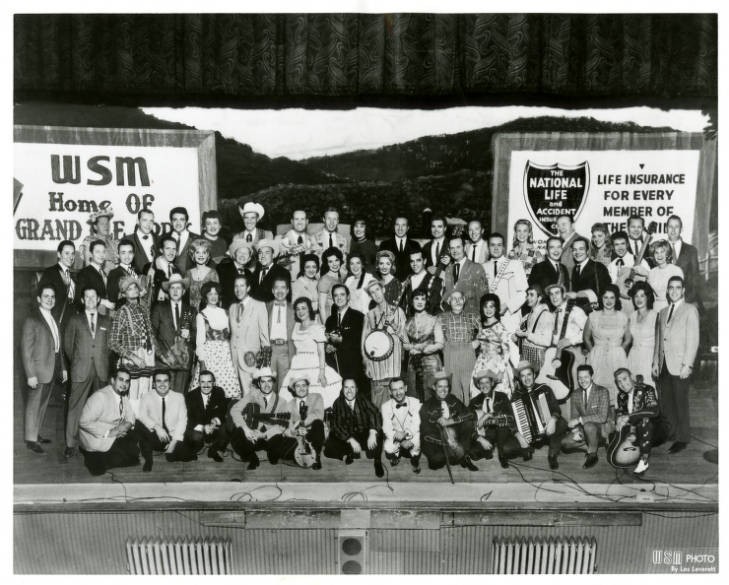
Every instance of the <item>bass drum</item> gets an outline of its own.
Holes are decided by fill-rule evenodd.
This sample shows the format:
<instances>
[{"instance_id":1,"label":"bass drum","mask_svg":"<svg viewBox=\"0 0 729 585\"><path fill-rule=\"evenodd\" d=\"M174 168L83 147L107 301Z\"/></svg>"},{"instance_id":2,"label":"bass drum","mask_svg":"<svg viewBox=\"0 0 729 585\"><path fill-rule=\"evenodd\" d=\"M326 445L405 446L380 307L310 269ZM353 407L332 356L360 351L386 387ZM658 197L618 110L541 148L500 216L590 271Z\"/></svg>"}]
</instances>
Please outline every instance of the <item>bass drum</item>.
<instances>
[{"instance_id":1,"label":"bass drum","mask_svg":"<svg viewBox=\"0 0 729 585\"><path fill-rule=\"evenodd\" d=\"M375 361L381 361L387 359L392 355L394 348L394 342L392 336L385 331L381 330L375 330L368 334L364 341L364 351L368 359Z\"/></svg>"}]
</instances>

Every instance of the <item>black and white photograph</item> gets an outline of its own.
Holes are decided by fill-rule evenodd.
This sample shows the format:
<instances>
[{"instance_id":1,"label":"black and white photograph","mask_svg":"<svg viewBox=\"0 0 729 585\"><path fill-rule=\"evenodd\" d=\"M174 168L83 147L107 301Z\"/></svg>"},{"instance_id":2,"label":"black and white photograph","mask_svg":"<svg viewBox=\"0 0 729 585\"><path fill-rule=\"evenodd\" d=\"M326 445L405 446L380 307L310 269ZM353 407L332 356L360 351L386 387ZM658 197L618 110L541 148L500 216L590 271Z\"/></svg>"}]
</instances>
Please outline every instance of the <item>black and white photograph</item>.
<instances>
[{"instance_id":1,"label":"black and white photograph","mask_svg":"<svg viewBox=\"0 0 729 585\"><path fill-rule=\"evenodd\" d=\"M642 12L528 11L487 4L342 3L314 13L305 4L282 11L258 2L254 12L218 12L216 3L192 8L122 6L17 8L12 15L12 276L5 358L11 366L12 566L14 575L421 575L710 574L719 573L719 20L717 9L682 4L683 12Z\"/></svg>"}]
</instances>

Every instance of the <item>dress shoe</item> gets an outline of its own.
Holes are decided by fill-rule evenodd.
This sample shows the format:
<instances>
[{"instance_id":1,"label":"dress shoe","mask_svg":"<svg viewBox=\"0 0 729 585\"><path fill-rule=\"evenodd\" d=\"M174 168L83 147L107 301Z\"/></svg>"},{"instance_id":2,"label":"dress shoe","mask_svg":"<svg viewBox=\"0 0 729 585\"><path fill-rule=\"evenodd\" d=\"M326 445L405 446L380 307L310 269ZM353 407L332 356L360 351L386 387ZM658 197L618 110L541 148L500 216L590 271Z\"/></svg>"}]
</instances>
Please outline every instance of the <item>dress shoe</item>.
<instances>
[{"instance_id":1,"label":"dress shoe","mask_svg":"<svg viewBox=\"0 0 729 585\"><path fill-rule=\"evenodd\" d=\"M27 448L35 453L39 454L43 454L46 452L45 451L38 442L28 441L26 441L26 444Z\"/></svg>"},{"instance_id":2,"label":"dress shoe","mask_svg":"<svg viewBox=\"0 0 729 585\"><path fill-rule=\"evenodd\" d=\"M585 458L585 461L583 465L583 469L588 469L594 467L598 462L599 458L596 453L588 453Z\"/></svg>"},{"instance_id":3,"label":"dress shoe","mask_svg":"<svg viewBox=\"0 0 729 585\"><path fill-rule=\"evenodd\" d=\"M150 472L152 469L152 460L150 459L145 461L142 468L143 473L144 472Z\"/></svg>"},{"instance_id":4,"label":"dress shoe","mask_svg":"<svg viewBox=\"0 0 729 585\"><path fill-rule=\"evenodd\" d=\"M526 448L522 449L522 457L524 462L530 461L532 458L532 449L530 448Z\"/></svg>"},{"instance_id":5,"label":"dress shoe","mask_svg":"<svg viewBox=\"0 0 729 585\"><path fill-rule=\"evenodd\" d=\"M394 467L398 465L400 460L400 456L388 455L387 457L390 463L391 467Z\"/></svg>"},{"instance_id":6,"label":"dress shoe","mask_svg":"<svg viewBox=\"0 0 729 585\"><path fill-rule=\"evenodd\" d=\"M49 439L44 438L40 436L38 436L38 442L42 444L50 444L52 441Z\"/></svg>"},{"instance_id":7,"label":"dress shoe","mask_svg":"<svg viewBox=\"0 0 729 585\"><path fill-rule=\"evenodd\" d=\"M250 460L246 469L251 471L254 470L259 467L260 461L257 455L254 454Z\"/></svg>"},{"instance_id":8,"label":"dress shoe","mask_svg":"<svg viewBox=\"0 0 729 585\"><path fill-rule=\"evenodd\" d=\"M490 460L493 459L493 450L486 450L484 456L486 460Z\"/></svg>"},{"instance_id":9,"label":"dress shoe","mask_svg":"<svg viewBox=\"0 0 729 585\"><path fill-rule=\"evenodd\" d=\"M673 444L668 450L669 455L670 454L675 454L684 450L687 446L686 442L677 441L673 443Z\"/></svg>"},{"instance_id":10,"label":"dress shoe","mask_svg":"<svg viewBox=\"0 0 729 585\"><path fill-rule=\"evenodd\" d=\"M478 467L472 462L469 456L465 456L461 464L461 466L473 472L478 471Z\"/></svg>"},{"instance_id":11,"label":"dress shoe","mask_svg":"<svg viewBox=\"0 0 729 585\"><path fill-rule=\"evenodd\" d=\"M649 468L649 464L648 461L644 460L641 458L638 463L633 472L634 474L639 475L643 473Z\"/></svg>"},{"instance_id":12,"label":"dress shoe","mask_svg":"<svg viewBox=\"0 0 729 585\"><path fill-rule=\"evenodd\" d=\"M552 470L557 470L559 467L558 461L556 455L549 455L548 458L549 468Z\"/></svg>"},{"instance_id":13,"label":"dress shoe","mask_svg":"<svg viewBox=\"0 0 729 585\"><path fill-rule=\"evenodd\" d=\"M349 454L345 456L344 461L346 465L351 465L353 462L353 456L350 454Z\"/></svg>"},{"instance_id":14,"label":"dress shoe","mask_svg":"<svg viewBox=\"0 0 729 585\"><path fill-rule=\"evenodd\" d=\"M419 474L421 473L421 469L419 463L420 460L420 456L416 456L411 458L411 465L414 473Z\"/></svg>"},{"instance_id":15,"label":"dress shoe","mask_svg":"<svg viewBox=\"0 0 729 585\"><path fill-rule=\"evenodd\" d=\"M223 459L219 452L210 448L212 449L209 449L207 454L208 458L212 459L217 462L219 463L223 462Z\"/></svg>"},{"instance_id":16,"label":"dress shoe","mask_svg":"<svg viewBox=\"0 0 729 585\"><path fill-rule=\"evenodd\" d=\"M166 461L169 462L173 462L177 461L177 459L173 453L166 453L165 456Z\"/></svg>"},{"instance_id":17,"label":"dress shoe","mask_svg":"<svg viewBox=\"0 0 729 585\"><path fill-rule=\"evenodd\" d=\"M64 458L67 459L73 458L76 455L77 451L75 447L66 447L64 451Z\"/></svg>"},{"instance_id":18,"label":"dress shoe","mask_svg":"<svg viewBox=\"0 0 729 585\"><path fill-rule=\"evenodd\" d=\"M509 467L509 463L507 459L501 458L499 458L499 462L502 468L506 469Z\"/></svg>"},{"instance_id":19,"label":"dress shoe","mask_svg":"<svg viewBox=\"0 0 729 585\"><path fill-rule=\"evenodd\" d=\"M384 469L382 463L380 459L376 459L374 463L374 465L376 477L380 478L384 476Z\"/></svg>"},{"instance_id":20,"label":"dress shoe","mask_svg":"<svg viewBox=\"0 0 729 585\"><path fill-rule=\"evenodd\" d=\"M322 467L322 466L321 462L317 460L312 466L312 469L316 470L320 470Z\"/></svg>"}]
</instances>

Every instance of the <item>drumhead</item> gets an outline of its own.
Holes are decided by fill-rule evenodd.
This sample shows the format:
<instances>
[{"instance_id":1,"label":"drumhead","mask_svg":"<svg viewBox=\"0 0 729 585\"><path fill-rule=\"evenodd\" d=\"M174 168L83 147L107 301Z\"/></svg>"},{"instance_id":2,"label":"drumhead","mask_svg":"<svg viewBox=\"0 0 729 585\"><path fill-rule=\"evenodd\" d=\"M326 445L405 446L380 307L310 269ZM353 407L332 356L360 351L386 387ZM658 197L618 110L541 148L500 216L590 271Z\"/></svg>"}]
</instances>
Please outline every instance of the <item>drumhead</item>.
<instances>
[{"instance_id":1,"label":"drumhead","mask_svg":"<svg viewBox=\"0 0 729 585\"><path fill-rule=\"evenodd\" d=\"M381 330L377 330L369 333L365 339L364 344L364 351L368 358L374 361L379 361L387 359L392 354L394 347L394 343L392 337L386 332Z\"/></svg>"}]
</instances>

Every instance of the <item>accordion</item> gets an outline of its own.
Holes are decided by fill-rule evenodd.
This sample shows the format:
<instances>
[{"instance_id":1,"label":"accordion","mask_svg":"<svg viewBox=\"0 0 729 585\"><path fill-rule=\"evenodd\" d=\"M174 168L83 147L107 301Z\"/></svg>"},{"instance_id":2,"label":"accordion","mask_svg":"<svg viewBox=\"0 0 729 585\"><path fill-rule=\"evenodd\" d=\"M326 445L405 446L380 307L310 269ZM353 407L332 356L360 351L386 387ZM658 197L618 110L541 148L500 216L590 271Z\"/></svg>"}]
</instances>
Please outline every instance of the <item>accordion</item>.
<instances>
[{"instance_id":1,"label":"accordion","mask_svg":"<svg viewBox=\"0 0 729 585\"><path fill-rule=\"evenodd\" d=\"M518 431L528 443L532 443L546 437L546 426L552 416L547 398L548 387L541 386L531 393L522 395L511 400L511 405Z\"/></svg>"}]
</instances>

